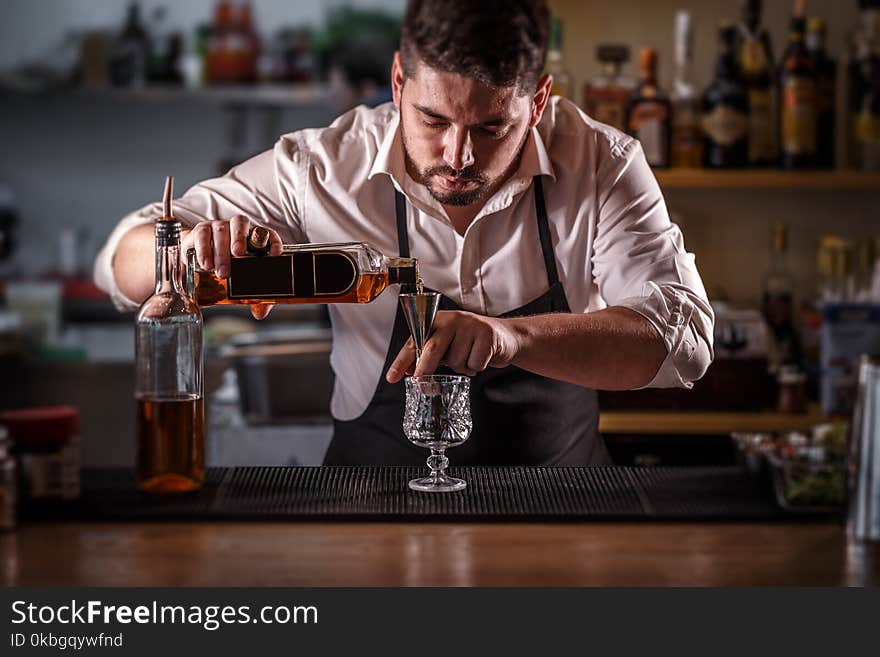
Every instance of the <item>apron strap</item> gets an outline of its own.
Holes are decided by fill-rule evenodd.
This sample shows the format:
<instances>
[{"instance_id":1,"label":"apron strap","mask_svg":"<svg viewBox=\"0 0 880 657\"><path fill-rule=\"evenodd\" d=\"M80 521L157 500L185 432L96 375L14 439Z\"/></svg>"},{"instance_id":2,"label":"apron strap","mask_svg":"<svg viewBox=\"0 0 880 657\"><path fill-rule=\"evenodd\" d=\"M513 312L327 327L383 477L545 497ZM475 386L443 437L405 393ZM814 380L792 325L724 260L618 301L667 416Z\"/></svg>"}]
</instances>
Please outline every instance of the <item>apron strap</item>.
<instances>
[{"instance_id":1,"label":"apron strap","mask_svg":"<svg viewBox=\"0 0 880 657\"><path fill-rule=\"evenodd\" d=\"M559 278L551 238L543 190L543 182L540 174L533 177L535 201L537 223L541 246L542 253L548 278L549 286L552 287L559 282Z\"/></svg>"},{"instance_id":2,"label":"apron strap","mask_svg":"<svg viewBox=\"0 0 880 657\"><path fill-rule=\"evenodd\" d=\"M551 238L543 191L543 182L540 175L533 176L536 215L542 254L545 265L549 286L552 287L559 282L559 278ZM410 257L407 222L406 198L395 186L395 209L397 229L399 257Z\"/></svg>"},{"instance_id":3,"label":"apron strap","mask_svg":"<svg viewBox=\"0 0 880 657\"><path fill-rule=\"evenodd\" d=\"M403 194L395 187L395 210L397 226L399 257L406 258L410 257L408 238L406 200Z\"/></svg>"}]
</instances>

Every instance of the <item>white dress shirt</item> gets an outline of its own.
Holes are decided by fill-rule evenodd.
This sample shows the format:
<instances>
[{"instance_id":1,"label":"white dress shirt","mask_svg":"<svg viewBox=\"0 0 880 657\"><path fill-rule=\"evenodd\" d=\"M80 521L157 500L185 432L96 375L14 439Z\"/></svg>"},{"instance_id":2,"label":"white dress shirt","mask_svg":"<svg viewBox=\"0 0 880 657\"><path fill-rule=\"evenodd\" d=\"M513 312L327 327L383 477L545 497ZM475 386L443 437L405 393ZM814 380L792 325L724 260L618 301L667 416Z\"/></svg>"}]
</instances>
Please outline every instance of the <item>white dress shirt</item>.
<instances>
[{"instance_id":1,"label":"white dress shirt","mask_svg":"<svg viewBox=\"0 0 880 657\"><path fill-rule=\"evenodd\" d=\"M685 251L681 230L670 221L661 190L636 140L583 114L573 103L554 96L537 127L530 130L517 172L488 200L462 237L456 232L442 206L406 172L396 108L390 103L371 110L361 106L339 117L330 127L287 133L269 150L231 169L225 176L197 184L175 202L175 215L185 225L243 214L278 231L285 243L365 241L389 256L398 252L393 185L406 196L411 255L417 258L425 284L451 298L465 310L496 316L525 305L549 289L536 221L532 177L542 174L552 242L561 282L573 313L592 312L610 305L628 307L647 318L663 338L668 354L649 387L690 387L712 362L714 316L692 254ZM330 310L334 336L331 364L337 374L331 407L335 419L353 420L366 409L379 382L397 308L396 288L391 288L370 304L332 304ZM95 263L95 280L121 310L137 306L120 292L112 273L112 260L121 236L129 229L162 216L157 202L123 218L107 240Z\"/></svg>"}]
</instances>

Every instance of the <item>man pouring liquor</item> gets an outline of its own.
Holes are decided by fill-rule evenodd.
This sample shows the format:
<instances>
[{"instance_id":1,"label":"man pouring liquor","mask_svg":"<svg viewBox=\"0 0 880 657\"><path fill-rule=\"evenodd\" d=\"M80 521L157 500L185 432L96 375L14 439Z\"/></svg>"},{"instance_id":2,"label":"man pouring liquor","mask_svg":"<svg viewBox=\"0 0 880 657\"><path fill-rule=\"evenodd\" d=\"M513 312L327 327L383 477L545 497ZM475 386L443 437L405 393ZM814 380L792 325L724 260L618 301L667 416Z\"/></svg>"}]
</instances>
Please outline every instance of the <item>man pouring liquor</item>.
<instances>
[{"instance_id":1,"label":"man pouring liquor","mask_svg":"<svg viewBox=\"0 0 880 657\"><path fill-rule=\"evenodd\" d=\"M245 255L247 233L254 224L270 228L271 253L280 254L282 243L366 241L384 253L416 258L425 284L443 295L433 331L418 362L395 294L387 292L368 305L331 304L334 435L325 459L326 464L422 464L425 454L403 436L403 376L430 374L442 367L470 376L474 435L456 451L457 464L584 465L610 462L598 429L597 389L622 390L646 387L690 387L711 364L714 317L692 255L685 250L681 230L670 221L661 192L636 140L583 114L572 102L550 95L552 78L542 73L548 40L549 12L543 0L410 0L405 11L400 47L391 64L393 101L371 109L361 106L339 117L328 127L284 134L273 148L231 169L225 176L199 183L175 201L176 214L187 230L180 249L194 248L200 266L223 278L230 272L230 257ZM151 292L153 281L153 222L162 209L150 205L122 219L97 257L95 278L121 308L133 308ZM269 306L252 306L256 318L266 317Z\"/></svg>"}]
</instances>

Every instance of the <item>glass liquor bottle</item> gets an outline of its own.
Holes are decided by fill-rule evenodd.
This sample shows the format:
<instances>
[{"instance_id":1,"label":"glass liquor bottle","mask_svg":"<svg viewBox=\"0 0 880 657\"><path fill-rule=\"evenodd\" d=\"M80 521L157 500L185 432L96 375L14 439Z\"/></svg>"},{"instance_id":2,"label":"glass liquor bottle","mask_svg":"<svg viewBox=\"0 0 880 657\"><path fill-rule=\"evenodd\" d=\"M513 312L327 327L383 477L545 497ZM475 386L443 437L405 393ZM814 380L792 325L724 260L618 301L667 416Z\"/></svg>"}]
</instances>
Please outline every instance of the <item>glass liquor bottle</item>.
<instances>
[{"instance_id":1,"label":"glass liquor bottle","mask_svg":"<svg viewBox=\"0 0 880 657\"><path fill-rule=\"evenodd\" d=\"M859 169L871 171L880 170L880 0L860 0L860 19L858 28L852 40L848 66L847 137L848 163Z\"/></svg>"},{"instance_id":2,"label":"glass liquor bottle","mask_svg":"<svg viewBox=\"0 0 880 657\"><path fill-rule=\"evenodd\" d=\"M693 53L693 38L691 13L680 10L676 15L675 28L675 56L676 70L672 95L672 130L670 142L670 154L671 166L676 167L696 168L700 166L702 161L702 138L700 124L700 111L699 102L690 78L690 70Z\"/></svg>"},{"instance_id":3,"label":"glass liquor bottle","mask_svg":"<svg viewBox=\"0 0 880 657\"><path fill-rule=\"evenodd\" d=\"M777 117L774 90L773 58L770 36L766 29L760 28L762 0L745 0L742 4L742 18L739 28L737 51L739 70L749 96L748 163L752 166L774 166L778 164Z\"/></svg>"},{"instance_id":4,"label":"glass liquor bottle","mask_svg":"<svg viewBox=\"0 0 880 657\"><path fill-rule=\"evenodd\" d=\"M815 66L812 58L805 45L805 0L795 0L793 13L790 24L789 43L783 58L780 75L781 115L781 163L784 168L793 169L809 168L816 165L817 151L817 82Z\"/></svg>"},{"instance_id":5,"label":"glass liquor bottle","mask_svg":"<svg viewBox=\"0 0 880 657\"><path fill-rule=\"evenodd\" d=\"M417 259L386 257L373 246L362 242L283 245L280 256L265 255L268 248L268 231L257 226L248 237L249 255L231 258L229 276L222 279L198 266L195 251L190 249L187 255L188 289L199 306L273 303L286 304L309 303L368 303L374 300L390 285L399 284L411 288L419 284Z\"/></svg>"},{"instance_id":6,"label":"glass liquor bottle","mask_svg":"<svg viewBox=\"0 0 880 657\"><path fill-rule=\"evenodd\" d=\"M825 168L833 168L835 159L835 97L837 74L836 62L828 56L825 47L826 24L822 18L811 17L808 22L806 41L806 47L814 63L816 74L817 96L817 166Z\"/></svg>"},{"instance_id":7,"label":"glass liquor bottle","mask_svg":"<svg viewBox=\"0 0 880 657\"><path fill-rule=\"evenodd\" d=\"M671 105L669 99L662 93L657 84L657 50L650 48L643 48L639 54L641 79L639 85L628 101L626 112L626 124L627 132L640 141L647 160L651 166L661 168L669 166L669 148L671 120Z\"/></svg>"},{"instance_id":8,"label":"glass liquor bottle","mask_svg":"<svg viewBox=\"0 0 880 657\"><path fill-rule=\"evenodd\" d=\"M602 66L602 73L584 86L583 97L584 109L588 115L600 122L611 126L621 131L625 131L625 117L626 105L634 87L634 81L621 75L622 65L629 60L630 52L628 46L615 44L605 44L597 46L597 57Z\"/></svg>"},{"instance_id":9,"label":"glass liquor bottle","mask_svg":"<svg viewBox=\"0 0 880 657\"><path fill-rule=\"evenodd\" d=\"M774 226L771 267L764 279L762 302L763 315L770 329L774 341L777 361L774 366L799 365L801 355L799 338L796 332L794 317L794 282L787 263L787 229L784 224L778 223Z\"/></svg>"},{"instance_id":10,"label":"glass liquor bottle","mask_svg":"<svg viewBox=\"0 0 880 657\"><path fill-rule=\"evenodd\" d=\"M701 124L703 129L703 163L706 168L733 168L746 166L748 159L749 98L747 90L739 78L735 48L736 28L730 24L722 24L719 30L719 48L720 52L716 66L716 77L703 95Z\"/></svg>"},{"instance_id":11,"label":"glass liquor bottle","mask_svg":"<svg viewBox=\"0 0 880 657\"><path fill-rule=\"evenodd\" d=\"M180 262L180 223L173 218L171 205L173 180L168 178L164 199L164 215L156 224L156 292L142 304L136 316L135 335L136 358L135 379L137 411L136 479L140 489L153 493L183 492L199 488L204 481L204 433L205 427L203 385L202 316L198 307L184 290Z\"/></svg>"},{"instance_id":12,"label":"glass liquor bottle","mask_svg":"<svg viewBox=\"0 0 880 657\"><path fill-rule=\"evenodd\" d=\"M551 20L551 27L546 64L546 72L553 77L551 94L571 98L572 85L571 76L565 65L562 49L563 45L563 25L561 19L554 16Z\"/></svg>"}]
</instances>

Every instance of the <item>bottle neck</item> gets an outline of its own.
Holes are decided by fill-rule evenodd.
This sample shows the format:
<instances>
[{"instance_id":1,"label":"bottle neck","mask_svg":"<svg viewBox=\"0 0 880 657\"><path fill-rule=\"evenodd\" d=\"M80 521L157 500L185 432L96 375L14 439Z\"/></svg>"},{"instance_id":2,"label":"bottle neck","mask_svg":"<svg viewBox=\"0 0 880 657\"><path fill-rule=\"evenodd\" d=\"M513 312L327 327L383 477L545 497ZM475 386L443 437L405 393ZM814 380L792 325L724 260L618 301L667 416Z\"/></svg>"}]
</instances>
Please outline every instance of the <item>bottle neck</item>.
<instances>
[{"instance_id":1,"label":"bottle neck","mask_svg":"<svg viewBox=\"0 0 880 657\"><path fill-rule=\"evenodd\" d=\"M155 292L156 294L180 291L180 281L179 242L164 246L157 246L156 251L156 277Z\"/></svg>"}]
</instances>

